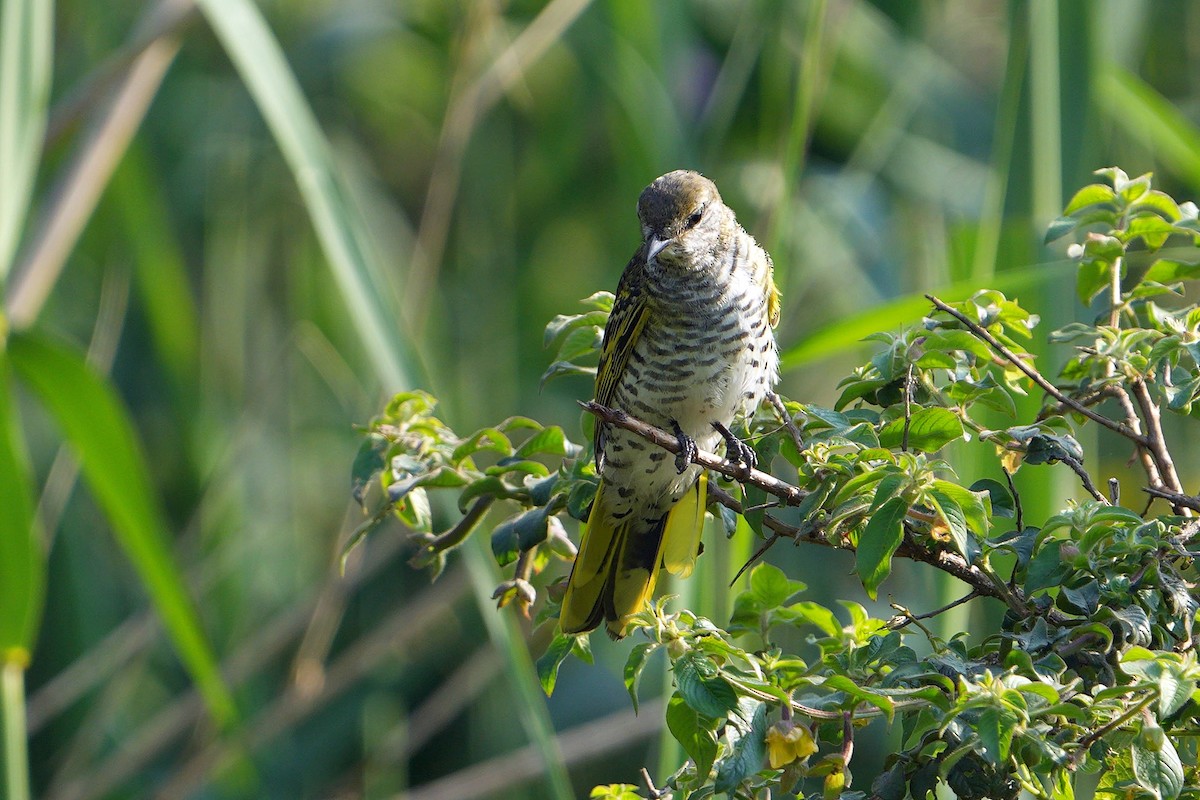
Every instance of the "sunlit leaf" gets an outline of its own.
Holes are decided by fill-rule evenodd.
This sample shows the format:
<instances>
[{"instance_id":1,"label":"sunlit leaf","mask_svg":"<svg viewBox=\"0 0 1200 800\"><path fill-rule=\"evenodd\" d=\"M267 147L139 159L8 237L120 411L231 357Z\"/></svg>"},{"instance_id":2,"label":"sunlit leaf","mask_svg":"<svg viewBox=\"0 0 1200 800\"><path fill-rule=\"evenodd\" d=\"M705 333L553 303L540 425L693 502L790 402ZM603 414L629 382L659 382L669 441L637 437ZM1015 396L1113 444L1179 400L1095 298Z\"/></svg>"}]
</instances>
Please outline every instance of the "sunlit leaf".
<instances>
[{"instance_id":1,"label":"sunlit leaf","mask_svg":"<svg viewBox=\"0 0 1200 800\"><path fill-rule=\"evenodd\" d=\"M856 568L868 596L875 600L878 587L890 573L892 556L903 539L903 522L909 508L909 503L902 495L889 500L873 514L860 535L856 556Z\"/></svg>"}]
</instances>

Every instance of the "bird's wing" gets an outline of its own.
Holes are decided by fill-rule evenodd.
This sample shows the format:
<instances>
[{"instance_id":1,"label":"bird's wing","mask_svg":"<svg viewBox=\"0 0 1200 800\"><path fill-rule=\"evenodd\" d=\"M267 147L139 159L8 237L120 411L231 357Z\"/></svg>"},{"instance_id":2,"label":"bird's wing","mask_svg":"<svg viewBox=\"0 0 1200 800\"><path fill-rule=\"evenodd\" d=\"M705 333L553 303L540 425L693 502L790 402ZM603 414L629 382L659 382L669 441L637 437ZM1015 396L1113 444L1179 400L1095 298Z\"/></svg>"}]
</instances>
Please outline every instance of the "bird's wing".
<instances>
[{"instance_id":1,"label":"bird's wing","mask_svg":"<svg viewBox=\"0 0 1200 800\"><path fill-rule=\"evenodd\" d=\"M605 329L597 372L595 388L595 402L610 407L619 382L639 336L645 325L649 310L643 285L644 280L645 260L643 247L636 253L627 266L619 283L614 306ZM601 431L603 426L597 426L596 441L596 452L599 457L602 452Z\"/></svg>"}]
</instances>

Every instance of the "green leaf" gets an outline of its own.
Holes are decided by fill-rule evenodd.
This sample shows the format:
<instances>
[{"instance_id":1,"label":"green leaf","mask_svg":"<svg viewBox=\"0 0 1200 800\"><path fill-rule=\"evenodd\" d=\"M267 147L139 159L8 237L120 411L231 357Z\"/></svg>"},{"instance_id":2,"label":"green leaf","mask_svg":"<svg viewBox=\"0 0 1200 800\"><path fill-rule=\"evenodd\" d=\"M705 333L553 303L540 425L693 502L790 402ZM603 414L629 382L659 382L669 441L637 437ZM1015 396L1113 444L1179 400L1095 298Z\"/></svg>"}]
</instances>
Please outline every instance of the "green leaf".
<instances>
[{"instance_id":1,"label":"green leaf","mask_svg":"<svg viewBox=\"0 0 1200 800\"><path fill-rule=\"evenodd\" d=\"M539 389L543 388L552 379L568 375L582 375L595 376L596 372L596 367L583 367L567 361L555 361L546 370L542 375L539 381Z\"/></svg>"},{"instance_id":2,"label":"green leaf","mask_svg":"<svg viewBox=\"0 0 1200 800\"><path fill-rule=\"evenodd\" d=\"M890 573L892 556L903 539L903 522L909 509L909 503L904 497L898 496L889 500L872 515L860 536L856 554L856 568L867 594L872 600L876 599L878 587Z\"/></svg>"},{"instance_id":3,"label":"green leaf","mask_svg":"<svg viewBox=\"0 0 1200 800\"><path fill-rule=\"evenodd\" d=\"M1043 239L1043 244L1050 244L1075 230L1080 225L1080 221L1070 216L1063 216L1055 219L1048 225L1046 233Z\"/></svg>"},{"instance_id":4,"label":"green leaf","mask_svg":"<svg viewBox=\"0 0 1200 800\"><path fill-rule=\"evenodd\" d=\"M969 543L970 538L964 513L958 503L946 493L935 488L928 491L928 498L938 515L947 526L958 553L971 560L971 549Z\"/></svg>"},{"instance_id":5,"label":"green leaf","mask_svg":"<svg viewBox=\"0 0 1200 800\"><path fill-rule=\"evenodd\" d=\"M1006 713L994 706L984 707L980 712L976 729L979 736L985 758L994 765L1002 764L1008 757L1016 722L1011 713Z\"/></svg>"},{"instance_id":6,"label":"green leaf","mask_svg":"<svg viewBox=\"0 0 1200 800\"><path fill-rule=\"evenodd\" d=\"M539 681L547 697L551 696L555 687L558 673L561 664L572 651L576 637L556 631L555 635L545 652L536 662L536 668Z\"/></svg>"},{"instance_id":7,"label":"green leaf","mask_svg":"<svg viewBox=\"0 0 1200 800\"><path fill-rule=\"evenodd\" d=\"M1085 186L1077 191L1064 209L1064 215L1070 215L1088 206L1100 204L1112 204L1115 208L1116 193L1111 186L1097 183Z\"/></svg>"},{"instance_id":8,"label":"green leaf","mask_svg":"<svg viewBox=\"0 0 1200 800\"><path fill-rule=\"evenodd\" d=\"M1140 785L1162 800L1173 800L1178 797L1183 788L1184 772L1177 752L1169 737L1161 738L1161 746L1156 748L1147 744L1140 737L1132 742L1132 763L1134 775Z\"/></svg>"},{"instance_id":9,"label":"green leaf","mask_svg":"<svg viewBox=\"0 0 1200 800\"><path fill-rule=\"evenodd\" d=\"M849 676L841 674L835 674L826 679L824 687L845 693L856 703L863 702L872 705L883 711L889 724L893 722L895 710L895 701L883 694L872 691L855 683Z\"/></svg>"},{"instance_id":10,"label":"green leaf","mask_svg":"<svg viewBox=\"0 0 1200 800\"><path fill-rule=\"evenodd\" d=\"M549 469L543 464L537 461L515 457L508 457L494 465L485 469L485 475L498 476L518 472L539 477L547 477L550 473Z\"/></svg>"},{"instance_id":11,"label":"green leaf","mask_svg":"<svg viewBox=\"0 0 1200 800\"><path fill-rule=\"evenodd\" d=\"M992 356L987 344L968 331L956 329L942 329L930 333L925 339L924 346L928 351L945 352L960 351L970 353L983 360L990 360Z\"/></svg>"},{"instance_id":12,"label":"green leaf","mask_svg":"<svg viewBox=\"0 0 1200 800\"><path fill-rule=\"evenodd\" d=\"M1094 298L1110 286L1113 263L1097 259L1089 259L1081 262L1076 275L1076 287L1077 297L1084 306L1089 305Z\"/></svg>"},{"instance_id":13,"label":"green leaf","mask_svg":"<svg viewBox=\"0 0 1200 800\"><path fill-rule=\"evenodd\" d=\"M461 513L465 513L471 501L480 496L490 494L502 498L507 497L509 490L501 478L494 476L486 476L471 482L458 496L458 509Z\"/></svg>"},{"instance_id":14,"label":"green leaf","mask_svg":"<svg viewBox=\"0 0 1200 800\"><path fill-rule=\"evenodd\" d=\"M220 675L217 662L168 545L164 515L153 492L149 470L139 446L131 420L112 387L90 369L81 356L58 343L26 332L11 336L9 350L16 372L35 392L55 420L78 459L84 478L113 528L115 536L141 578L181 658L196 683L212 716L221 724L231 723L236 715L234 703Z\"/></svg>"},{"instance_id":15,"label":"green leaf","mask_svg":"<svg viewBox=\"0 0 1200 800\"><path fill-rule=\"evenodd\" d=\"M794 595L805 590L805 584L799 581L790 580L778 567L761 561L751 571L749 578L749 590L765 609L778 608Z\"/></svg>"},{"instance_id":16,"label":"green leaf","mask_svg":"<svg viewBox=\"0 0 1200 800\"><path fill-rule=\"evenodd\" d=\"M801 601L785 608L786 617L795 622L803 621L815 626L829 636L836 637L840 635L842 627L833 612L828 608L811 601Z\"/></svg>"},{"instance_id":17,"label":"green leaf","mask_svg":"<svg viewBox=\"0 0 1200 800\"><path fill-rule=\"evenodd\" d=\"M36 519L32 472L28 460L9 378L8 359L0 341L0 664L15 663L22 667L27 666L38 628L43 599L46 567Z\"/></svg>"},{"instance_id":18,"label":"green leaf","mask_svg":"<svg viewBox=\"0 0 1200 800\"><path fill-rule=\"evenodd\" d=\"M164 193L165 176L155 170L145 145L135 140L125 153L106 191L116 205L125 240L131 250L139 298L160 364L166 366L177 394L186 397L199 364L200 325L183 246L174 233L170 212L173 208Z\"/></svg>"},{"instance_id":19,"label":"green leaf","mask_svg":"<svg viewBox=\"0 0 1200 800\"><path fill-rule=\"evenodd\" d=\"M668 729L690 759L695 763L697 776L702 781L706 780L712 768L718 749L717 738L709 726L704 725L698 713L676 691L668 702L665 718Z\"/></svg>"},{"instance_id":20,"label":"green leaf","mask_svg":"<svg viewBox=\"0 0 1200 800\"><path fill-rule=\"evenodd\" d=\"M456 446L452 453L451 459L455 464L478 452L486 451L499 453L505 456L513 455L513 447L508 437L495 427L488 427L479 430Z\"/></svg>"},{"instance_id":21,"label":"green leaf","mask_svg":"<svg viewBox=\"0 0 1200 800\"><path fill-rule=\"evenodd\" d=\"M596 326L586 326L572 329L563 340L556 354L555 361L566 362L572 362L576 359L599 350L602 338L602 330Z\"/></svg>"},{"instance_id":22,"label":"green leaf","mask_svg":"<svg viewBox=\"0 0 1200 800\"><path fill-rule=\"evenodd\" d=\"M1031 465L1044 464L1052 464L1062 460L1070 459L1079 462L1083 459L1083 452L1082 447L1075 438L1067 434L1057 435L1038 433L1029 438L1026 443L1025 462Z\"/></svg>"},{"instance_id":23,"label":"green leaf","mask_svg":"<svg viewBox=\"0 0 1200 800\"><path fill-rule=\"evenodd\" d=\"M929 453L937 451L947 444L962 438L963 428L961 419L950 410L938 406L918 409L911 416L908 428L908 446L910 450ZM903 442L905 420L901 418L890 423L880 431L880 445L890 448L899 448Z\"/></svg>"},{"instance_id":24,"label":"green leaf","mask_svg":"<svg viewBox=\"0 0 1200 800\"><path fill-rule=\"evenodd\" d=\"M873 513L889 500L901 494L903 490L908 488L912 480L906 475L895 472L889 472L879 482L875 490L868 513Z\"/></svg>"},{"instance_id":25,"label":"green leaf","mask_svg":"<svg viewBox=\"0 0 1200 800\"><path fill-rule=\"evenodd\" d=\"M600 310L596 310L579 314L567 315L558 315L546 326L544 336L543 347L549 347L560 337L569 331L573 331L584 326L591 326L602 327L606 324L608 317L608 312Z\"/></svg>"},{"instance_id":26,"label":"green leaf","mask_svg":"<svg viewBox=\"0 0 1200 800\"><path fill-rule=\"evenodd\" d=\"M980 479L972 484L968 489L973 493L986 493L989 498L989 504L992 510L992 517L1011 518L1015 517L1015 501L1007 486L993 479Z\"/></svg>"},{"instance_id":27,"label":"green leaf","mask_svg":"<svg viewBox=\"0 0 1200 800\"><path fill-rule=\"evenodd\" d=\"M547 529L548 507L537 507L519 513L501 522L493 531L491 541L493 554L500 565L505 566L515 561L521 552L528 550L546 539Z\"/></svg>"},{"instance_id":28,"label":"green leaf","mask_svg":"<svg viewBox=\"0 0 1200 800\"><path fill-rule=\"evenodd\" d=\"M634 647L631 651L624 668L624 683L631 698L635 713L639 708L638 688L647 657L658 645L652 642L644 642Z\"/></svg>"},{"instance_id":29,"label":"green leaf","mask_svg":"<svg viewBox=\"0 0 1200 800\"><path fill-rule=\"evenodd\" d=\"M386 467L385 455L389 446L387 438L377 433L369 433L360 446L352 465L351 474L351 483L352 495L359 504L363 504L366 491L375 478Z\"/></svg>"},{"instance_id":30,"label":"green leaf","mask_svg":"<svg viewBox=\"0 0 1200 800\"><path fill-rule=\"evenodd\" d=\"M693 651L689 651L675 661L672 668L679 693L695 711L704 716L716 719L723 717L737 706L737 697L733 688L726 679L721 676L713 663L704 656Z\"/></svg>"},{"instance_id":31,"label":"green leaf","mask_svg":"<svg viewBox=\"0 0 1200 800\"><path fill-rule=\"evenodd\" d=\"M751 701L754 705L747 727L737 729L740 735L734 739L734 726L729 726L727 735L733 740L728 754L721 760L714 783L714 789L719 792L732 792L741 782L761 768L765 757L765 739L767 727L766 717L767 705L760 701Z\"/></svg>"},{"instance_id":32,"label":"green leaf","mask_svg":"<svg viewBox=\"0 0 1200 800\"><path fill-rule=\"evenodd\" d=\"M1145 281L1167 284L1200 278L1200 263L1191 263L1166 259L1158 259L1150 267L1144 277Z\"/></svg>"},{"instance_id":33,"label":"green leaf","mask_svg":"<svg viewBox=\"0 0 1200 800\"><path fill-rule=\"evenodd\" d=\"M1131 219L1122 237L1126 241L1131 241L1136 238L1141 238L1151 252L1160 249L1169 236L1177 230L1171 223L1154 213L1147 213Z\"/></svg>"},{"instance_id":34,"label":"green leaf","mask_svg":"<svg viewBox=\"0 0 1200 800\"><path fill-rule=\"evenodd\" d=\"M1158 190L1151 190L1140 197L1130 205L1130 211L1137 212L1153 211L1168 221L1173 222L1179 220L1182 214L1178 204L1167 194Z\"/></svg>"},{"instance_id":35,"label":"green leaf","mask_svg":"<svg viewBox=\"0 0 1200 800\"><path fill-rule=\"evenodd\" d=\"M962 510L966 522L970 530L981 537L986 537L990 529L988 504L986 499L988 495L984 492L970 490L952 482L938 479L933 482L933 488L937 491L953 500Z\"/></svg>"},{"instance_id":36,"label":"green leaf","mask_svg":"<svg viewBox=\"0 0 1200 800\"><path fill-rule=\"evenodd\" d=\"M527 458L539 454L549 454L559 456L567 455L571 447L561 427L557 426L549 426L537 432L522 444L515 453L516 458Z\"/></svg>"}]
</instances>

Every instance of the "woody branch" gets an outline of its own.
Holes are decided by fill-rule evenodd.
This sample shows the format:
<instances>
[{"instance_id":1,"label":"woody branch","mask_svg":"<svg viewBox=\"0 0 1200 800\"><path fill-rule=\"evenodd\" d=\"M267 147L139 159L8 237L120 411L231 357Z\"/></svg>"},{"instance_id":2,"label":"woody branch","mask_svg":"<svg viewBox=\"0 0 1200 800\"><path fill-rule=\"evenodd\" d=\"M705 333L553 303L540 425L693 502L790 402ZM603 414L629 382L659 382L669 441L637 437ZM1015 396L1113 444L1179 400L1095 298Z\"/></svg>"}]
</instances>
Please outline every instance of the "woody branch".
<instances>
[{"instance_id":1,"label":"woody branch","mask_svg":"<svg viewBox=\"0 0 1200 800\"><path fill-rule=\"evenodd\" d=\"M977 594L1000 599L1021 616L1029 616L1030 608L1018 590L999 583L981 569L958 554L907 534L894 555L928 564L955 577L971 586ZM692 462L746 485L752 485L779 499L783 505L798 506L810 493L762 471L698 449ZM673 454L679 454L679 442L674 435L618 410L590 401L579 403L587 411L603 422L629 431ZM763 525L777 536L845 550L854 550L852 545L827 538L824 526L817 520L811 520L800 526L791 525L770 514L763 514ZM719 487L710 485L709 494L711 499L740 514L744 510L739 500ZM911 509L906 522L906 534L935 522L934 516L919 509ZM1056 618L1059 613L1051 609L1048 616Z\"/></svg>"}]
</instances>

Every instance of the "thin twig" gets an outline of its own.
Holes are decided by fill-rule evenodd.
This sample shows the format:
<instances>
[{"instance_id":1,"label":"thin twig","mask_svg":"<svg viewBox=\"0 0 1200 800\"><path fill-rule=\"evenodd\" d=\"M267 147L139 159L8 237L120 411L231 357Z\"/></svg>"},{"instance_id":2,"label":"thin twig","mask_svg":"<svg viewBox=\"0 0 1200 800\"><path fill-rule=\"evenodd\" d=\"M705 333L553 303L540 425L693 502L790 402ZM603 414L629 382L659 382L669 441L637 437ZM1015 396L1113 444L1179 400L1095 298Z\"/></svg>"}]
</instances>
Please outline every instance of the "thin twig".
<instances>
[{"instance_id":1,"label":"thin twig","mask_svg":"<svg viewBox=\"0 0 1200 800\"><path fill-rule=\"evenodd\" d=\"M1065 464L1079 477L1084 488L1094 499L1104 504L1110 504L1109 500L1097 489L1093 482L1081 463L1076 459L1068 457L1058 459Z\"/></svg>"},{"instance_id":2,"label":"thin twig","mask_svg":"<svg viewBox=\"0 0 1200 800\"><path fill-rule=\"evenodd\" d=\"M982 595L1000 599L1021 617L1028 617L1032 611L1020 592L954 552L932 546L911 536L905 536L895 552L896 556L927 563L962 580ZM781 499L788 505L798 505L810 493L742 463L731 462L699 449L692 462L746 484L753 485ZM600 420L632 432L672 453L678 453L680 447L676 436L618 410L589 401L579 404ZM769 514L763 514L763 525L780 536L840 549L853 550L851 546L829 540L819 519L806 521L803 526L790 525ZM743 513L742 503L718 486L709 485L709 497L739 514ZM910 509L907 520L911 525L927 525L935 522L935 517L918 509ZM1052 609L1046 612L1048 621L1066 621L1062 614Z\"/></svg>"},{"instance_id":3,"label":"thin twig","mask_svg":"<svg viewBox=\"0 0 1200 800\"><path fill-rule=\"evenodd\" d=\"M774 533L758 549L740 568L728 585L732 587L748 568L758 561L780 538L780 534Z\"/></svg>"},{"instance_id":4,"label":"thin twig","mask_svg":"<svg viewBox=\"0 0 1200 800\"><path fill-rule=\"evenodd\" d=\"M980 596L978 591L974 588L962 597L932 611L917 615L912 614L908 609L893 603L892 607L901 613L888 621L887 627L892 630L900 629L910 624L935 617Z\"/></svg>"},{"instance_id":5,"label":"thin twig","mask_svg":"<svg viewBox=\"0 0 1200 800\"><path fill-rule=\"evenodd\" d=\"M1133 396L1142 412L1142 416L1146 429L1147 446L1162 477L1163 486L1153 488L1164 488L1169 491L1182 494L1182 486L1175 468L1172 456L1166 446L1161 424L1160 410L1154 401L1144 380L1139 377L1132 382ZM1189 517L1191 509L1186 506L1175 506L1175 512Z\"/></svg>"},{"instance_id":6,"label":"thin twig","mask_svg":"<svg viewBox=\"0 0 1200 800\"><path fill-rule=\"evenodd\" d=\"M774 409L779 417L781 422L789 434L798 452L804 452L803 438L800 429L796 426L794 421L779 395L774 392L767 393L767 399Z\"/></svg>"},{"instance_id":7,"label":"thin twig","mask_svg":"<svg viewBox=\"0 0 1200 800\"><path fill-rule=\"evenodd\" d=\"M1142 446L1150 445L1146 437L1138 434L1127 425L1104 416L1096 412L1065 394L986 330L961 312L931 294L925 297L937 308L949 314L966 326L971 333L983 341L998 354L1011 363L1045 392L1068 408L1129 439Z\"/></svg>"},{"instance_id":8,"label":"thin twig","mask_svg":"<svg viewBox=\"0 0 1200 800\"><path fill-rule=\"evenodd\" d=\"M1185 508L1200 512L1200 497L1193 496L1182 493L1167 490L1155 487L1146 487L1142 490L1153 497L1164 499L1168 501L1174 506Z\"/></svg>"},{"instance_id":9,"label":"thin twig","mask_svg":"<svg viewBox=\"0 0 1200 800\"><path fill-rule=\"evenodd\" d=\"M907 452L909 448L909 442L911 419L911 396L913 369L913 364L909 363L907 370L904 391L904 421L901 448L902 452Z\"/></svg>"},{"instance_id":10,"label":"thin twig","mask_svg":"<svg viewBox=\"0 0 1200 800\"><path fill-rule=\"evenodd\" d=\"M935 549L906 536L895 552L895 556L928 564L957 578L973 588L979 595L999 599L1024 618L1030 615L1030 609L1019 590L1006 586L957 554L946 550ZM763 525L781 537L841 550L854 551L851 546L833 541L826 537L823 522L819 520L810 520L801 526L794 526L766 513L763 517ZM708 493L711 500L725 506L736 513L742 514L742 506L739 500L719 487L710 483ZM1054 624L1064 624L1068 618L1057 610L1051 609L1045 613L1046 620Z\"/></svg>"},{"instance_id":11,"label":"thin twig","mask_svg":"<svg viewBox=\"0 0 1200 800\"><path fill-rule=\"evenodd\" d=\"M1144 436L1140 418L1129 394L1124 385L1116 383L1113 387L1113 393L1122 409L1127 425L1140 436ZM1151 485L1160 486L1163 482L1159 469L1148 447L1139 443L1135 448L1136 454Z\"/></svg>"},{"instance_id":12,"label":"thin twig","mask_svg":"<svg viewBox=\"0 0 1200 800\"><path fill-rule=\"evenodd\" d=\"M1078 748L1070 756L1068 760L1068 767L1076 767L1082 758L1089 750L1093 744L1134 718L1157 699L1157 693L1151 692L1145 698L1122 714L1100 727L1091 732L1078 742Z\"/></svg>"},{"instance_id":13,"label":"thin twig","mask_svg":"<svg viewBox=\"0 0 1200 800\"><path fill-rule=\"evenodd\" d=\"M1024 530L1023 509L1019 492L1016 487L1011 472L1007 469L1001 468L1006 480L1011 494L1014 500L1014 511L1016 528L1018 532Z\"/></svg>"}]
</instances>

